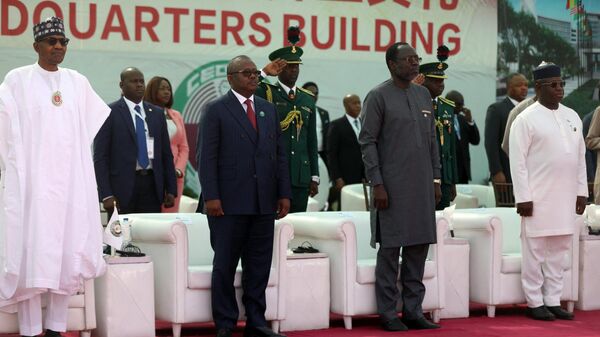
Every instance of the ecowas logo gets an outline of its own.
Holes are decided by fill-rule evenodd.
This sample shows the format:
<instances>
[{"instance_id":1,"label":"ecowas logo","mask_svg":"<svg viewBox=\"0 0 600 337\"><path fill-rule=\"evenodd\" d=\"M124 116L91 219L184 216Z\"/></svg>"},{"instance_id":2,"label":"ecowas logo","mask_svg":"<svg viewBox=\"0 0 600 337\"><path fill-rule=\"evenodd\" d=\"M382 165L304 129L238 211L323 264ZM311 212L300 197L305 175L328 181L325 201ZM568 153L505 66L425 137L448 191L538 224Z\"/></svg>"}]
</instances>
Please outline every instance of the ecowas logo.
<instances>
[{"instance_id":1,"label":"ecowas logo","mask_svg":"<svg viewBox=\"0 0 600 337\"><path fill-rule=\"evenodd\" d=\"M201 111L205 104L218 97L226 93L230 88L227 78L227 69L228 60L220 60L211 62L201 66L188 75L180 84L177 88L174 95L174 109L180 111L186 124L197 124L200 120Z\"/></svg>"}]
</instances>

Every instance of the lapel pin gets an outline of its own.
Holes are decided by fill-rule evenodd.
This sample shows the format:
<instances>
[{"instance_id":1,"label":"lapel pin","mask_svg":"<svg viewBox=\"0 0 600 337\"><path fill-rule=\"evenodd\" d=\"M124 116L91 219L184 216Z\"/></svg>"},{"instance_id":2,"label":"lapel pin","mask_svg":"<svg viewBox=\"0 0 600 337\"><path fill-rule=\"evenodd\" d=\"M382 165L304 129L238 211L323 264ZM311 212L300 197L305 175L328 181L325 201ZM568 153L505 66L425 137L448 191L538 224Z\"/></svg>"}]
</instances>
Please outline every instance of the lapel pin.
<instances>
[{"instance_id":1,"label":"lapel pin","mask_svg":"<svg viewBox=\"0 0 600 337\"><path fill-rule=\"evenodd\" d=\"M265 115L264 111L260 111L259 114L260 117L264 117Z\"/></svg>"}]
</instances>

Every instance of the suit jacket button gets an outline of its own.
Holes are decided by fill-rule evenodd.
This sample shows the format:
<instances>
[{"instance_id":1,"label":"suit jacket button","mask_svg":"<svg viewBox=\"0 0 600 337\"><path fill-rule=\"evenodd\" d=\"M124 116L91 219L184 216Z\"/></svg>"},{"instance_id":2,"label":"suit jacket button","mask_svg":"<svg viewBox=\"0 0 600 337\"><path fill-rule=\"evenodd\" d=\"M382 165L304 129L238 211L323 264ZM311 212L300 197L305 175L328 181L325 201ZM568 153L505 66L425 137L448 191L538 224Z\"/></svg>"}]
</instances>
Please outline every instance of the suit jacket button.
<instances>
[{"instance_id":1,"label":"suit jacket button","mask_svg":"<svg viewBox=\"0 0 600 337\"><path fill-rule=\"evenodd\" d=\"M290 137L293 139L296 137L292 136Z\"/></svg>"},{"instance_id":2,"label":"suit jacket button","mask_svg":"<svg viewBox=\"0 0 600 337\"><path fill-rule=\"evenodd\" d=\"M257 176L255 173L253 176L256 180Z\"/></svg>"},{"instance_id":3,"label":"suit jacket button","mask_svg":"<svg viewBox=\"0 0 600 337\"><path fill-rule=\"evenodd\" d=\"M291 154L294 155L294 151L291 151Z\"/></svg>"}]
</instances>

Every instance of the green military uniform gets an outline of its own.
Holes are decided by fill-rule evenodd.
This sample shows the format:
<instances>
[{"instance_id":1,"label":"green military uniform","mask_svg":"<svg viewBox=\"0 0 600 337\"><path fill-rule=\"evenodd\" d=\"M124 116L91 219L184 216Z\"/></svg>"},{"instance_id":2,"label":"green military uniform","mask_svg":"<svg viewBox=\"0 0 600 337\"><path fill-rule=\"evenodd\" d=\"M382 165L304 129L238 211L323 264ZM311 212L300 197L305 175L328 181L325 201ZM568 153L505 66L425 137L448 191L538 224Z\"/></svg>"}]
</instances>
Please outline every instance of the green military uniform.
<instances>
[{"instance_id":1,"label":"green military uniform","mask_svg":"<svg viewBox=\"0 0 600 337\"><path fill-rule=\"evenodd\" d=\"M458 173L456 155L456 140L454 124L454 112L455 102L440 96L433 100L433 108L435 115L435 119L436 133L440 157L441 169L441 188L442 196L440 202L436 205L436 209L440 210L449 206L451 201L452 188L458 181ZM447 64L440 62L422 64L419 71L428 77L439 78L447 78L443 71L447 68Z\"/></svg>"},{"instance_id":2,"label":"green military uniform","mask_svg":"<svg viewBox=\"0 0 600 337\"><path fill-rule=\"evenodd\" d=\"M453 115L455 106L454 102L443 97L439 96L436 104L434 104L436 132L440 156L440 162L442 167L441 172L441 179L442 197L435 209L443 209L450 205L451 197L451 192L452 186L458 182L458 174L456 156L456 140Z\"/></svg>"},{"instance_id":3,"label":"green military uniform","mask_svg":"<svg viewBox=\"0 0 600 337\"><path fill-rule=\"evenodd\" d=\"M319 176L318 163L318 150L316 130L316 118L320 117L316 113L314 96L310 91L297 87L293 95L285 91L280 83L273 85L262 80L255 94L273 103L279 115L280 123L286 144L290 173L290 178L292 190L292 196L290 212L305 212L307 206L310 184L313 176ZM268 57L272 60L279 58L285 59L290 63L301 63L302 50L298 47L286 47L275 51Z\"/></svg>"}]
</instances>

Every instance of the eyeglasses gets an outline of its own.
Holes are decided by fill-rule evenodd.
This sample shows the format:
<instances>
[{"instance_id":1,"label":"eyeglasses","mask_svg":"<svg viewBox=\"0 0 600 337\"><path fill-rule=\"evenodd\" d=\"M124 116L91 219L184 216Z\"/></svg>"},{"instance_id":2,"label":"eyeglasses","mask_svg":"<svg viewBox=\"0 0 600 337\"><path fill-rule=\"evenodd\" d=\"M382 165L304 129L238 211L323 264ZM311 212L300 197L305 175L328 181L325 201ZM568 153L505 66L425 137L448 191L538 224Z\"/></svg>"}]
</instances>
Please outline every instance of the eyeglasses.
<instances>
[{"instance_id":1,"label":"eyeglasses","mask_svg":"<svg viewBox=\"0 0 600 337\"><path fill-rule=\"evenodd\" d=\"M260 77L261 71L254 69L255 70L248 69L244 69L244 70L229 72L230 75L239 73L248 78L254 75L258 77L259 75Z\"/></svg>"},{"instance_id":2,"label":"eyeglasses","mask_svg":"<svg viewBox=\"0 0 600 337\"><path fill-rule=\"evenodd\" d=\"M48 37L50 38L46 38L39 41L41 42L44 41L48 43L51 46L53 46L56 45L59 41L62 46L67 46L70 40L69 38L60 38Z\"/></svg>"},{"instance_id":3,"label":"eyeglasses","mask_svg":"<svg viewBox=\"0 0 600 337\"><path fill-rule=\"evenodd\" d=\"M396 59L399 61L403 61L409 63L420 63L422 60L422 58L416 55L411 55L413 56L409 56Z\"/></svg>"},{"instance_id":4,"label":"eyeglasses","mask_svg":"<svg viewBox=\"0 0 600 337\"><path fill-rule=\"evenodd\" d=\"M552 82L540 82L540 85L545 86L549 86L552 88L557 88L557 86L564 88L566 83L565 81L554 81Z\"/></svg>"}]
</instances>

